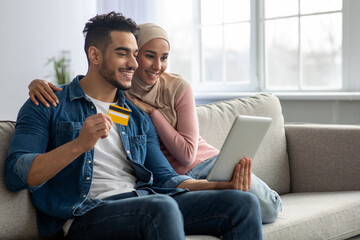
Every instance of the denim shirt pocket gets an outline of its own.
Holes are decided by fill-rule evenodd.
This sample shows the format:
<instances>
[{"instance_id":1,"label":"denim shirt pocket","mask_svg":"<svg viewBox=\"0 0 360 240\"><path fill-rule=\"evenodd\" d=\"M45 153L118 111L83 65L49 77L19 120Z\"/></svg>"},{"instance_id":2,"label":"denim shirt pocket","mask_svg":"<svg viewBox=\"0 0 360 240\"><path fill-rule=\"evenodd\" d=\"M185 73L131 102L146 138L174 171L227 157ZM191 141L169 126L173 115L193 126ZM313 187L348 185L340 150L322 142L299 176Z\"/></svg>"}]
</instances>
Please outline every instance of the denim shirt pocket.
<instances>
[{"instance_id":1,"label":"denim shirt pocket","mask_svg":"<svg viewBox=\"0 0 360 240\"><path fill-rule=\"evenodd\" d=\"M57 122L56 123L56 128L55 143L57 147L62 145L73 140L77 137L78 137L82 128L83 123L81 122L60 121L59 121Z\"/></svg>"},{"instance_id":2,"label":"denim shirt pocket","mask_svg":"<svg viewBox=\"0 0 360 240\"><path fill-rule=\"evenodd\" d=\"M146 148L147 136L145 135L137 135L135 136L128 136L129 144L130 149L132 158L133 161L142 165L143 165L145 160L146 154Z\"/></svg>"}]
</instances>

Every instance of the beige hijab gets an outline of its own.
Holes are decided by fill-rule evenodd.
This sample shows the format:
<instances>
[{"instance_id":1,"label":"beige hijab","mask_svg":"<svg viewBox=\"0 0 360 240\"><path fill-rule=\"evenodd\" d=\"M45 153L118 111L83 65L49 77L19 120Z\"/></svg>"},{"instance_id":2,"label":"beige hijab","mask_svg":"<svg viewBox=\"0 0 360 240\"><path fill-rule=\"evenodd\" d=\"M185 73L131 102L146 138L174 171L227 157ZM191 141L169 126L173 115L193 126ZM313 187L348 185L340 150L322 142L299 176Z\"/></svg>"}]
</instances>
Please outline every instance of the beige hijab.
<instances>
[{"instance_id":1,"label":"beige hijab","mask_svg":"<svg viewBox=\"0 0 360 240\"><path fill-rule=\"evenodd\" d=\"M166 40L170 47L170 43L168 39L168 36L164 29L157 25L152 23L147 23L143 24L138 24L139 30L137 33L137 40L138 48L141 49L141 47L149 41L153 39L158 38Z\"/></svg>"},{"instance_id":2,"label":"beige hijab","mask_svg":"<svg viewBox=\"0 0 360 240\"><path fill-rule=\"evenodd\" d=\"M125 94L131 97L136 97L158 109L171 125L174 127L176 126L177 118L175 107L175 102L180 93L189 85L181 76L174 74L169 74L164 72L160 76L157 82L152 86L146 84L135 75L133 79L132 85L130 89ZM145 44L149 41L156 38L164 39L169 43L168 37L166 32L160 27L152 23L147 23L138 25L140 29L138 33L137 39L139 50Z\"/></svg>"}]
</instances>

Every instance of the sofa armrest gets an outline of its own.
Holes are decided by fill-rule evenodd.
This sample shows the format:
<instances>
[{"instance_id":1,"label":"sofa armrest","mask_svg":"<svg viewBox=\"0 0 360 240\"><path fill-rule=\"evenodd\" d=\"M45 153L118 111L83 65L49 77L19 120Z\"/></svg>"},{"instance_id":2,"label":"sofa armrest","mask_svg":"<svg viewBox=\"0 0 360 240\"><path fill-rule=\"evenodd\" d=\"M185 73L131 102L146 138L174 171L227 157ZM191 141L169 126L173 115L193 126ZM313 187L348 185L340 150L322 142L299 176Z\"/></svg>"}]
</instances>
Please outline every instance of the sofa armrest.
<instances>
[{"instance_id":1,"label":"sofa armrest","mask_svg":"<svg viewBox=\"0 0 360 240\"><path fill-rule=\"evenodd\" d=\"M291 192L337 191L343 191L360 190L360 126L354 125L336 125L314 124L286 124L285 129L290 168L291 180Z\"/></svg>"}]
</instances>

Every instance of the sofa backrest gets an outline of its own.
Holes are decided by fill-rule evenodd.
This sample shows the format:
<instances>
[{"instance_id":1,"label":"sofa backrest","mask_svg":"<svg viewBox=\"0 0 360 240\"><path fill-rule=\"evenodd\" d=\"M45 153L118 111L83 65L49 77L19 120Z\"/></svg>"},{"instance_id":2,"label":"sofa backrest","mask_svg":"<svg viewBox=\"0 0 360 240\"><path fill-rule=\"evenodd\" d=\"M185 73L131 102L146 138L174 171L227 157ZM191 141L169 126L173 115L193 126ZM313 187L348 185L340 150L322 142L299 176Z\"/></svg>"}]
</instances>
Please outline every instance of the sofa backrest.
<instances>
[{"instance_id":1,"label":"sofa backrest","mask_svg":"<svg viewBox=\"0 0 360 240\"><path fill-rule=\"evenodd\" d=\"M255 174L272 188L280 194L290 193L290 175L289 162L286 147L286 142L284 124L284 120L279 99L275 96L271 94L259 94L252 97L239 98L228 100L197 106L197 113L200 131L200 135L210 144L220 149L234 120L237 115L244 115L270 117L272 118L272 123L269 130L262 143L253 161L252 167Z\"/></svg>"},{"instance_id":2,"label":"sofa backrest","mask_svg":"<svg viewBox=\"0 0 360 240\"><path fill-rule=\"evenodd\" d=\"M8 190L5 184L4 167L11 139L13 135L15 123L10 121L0 121L0 197L0 239L36 239L40 237L37 229L36 220L35 209L31 206L30 195L28 191L24 190L14 193Z\"/></svg>"}]
</instances>

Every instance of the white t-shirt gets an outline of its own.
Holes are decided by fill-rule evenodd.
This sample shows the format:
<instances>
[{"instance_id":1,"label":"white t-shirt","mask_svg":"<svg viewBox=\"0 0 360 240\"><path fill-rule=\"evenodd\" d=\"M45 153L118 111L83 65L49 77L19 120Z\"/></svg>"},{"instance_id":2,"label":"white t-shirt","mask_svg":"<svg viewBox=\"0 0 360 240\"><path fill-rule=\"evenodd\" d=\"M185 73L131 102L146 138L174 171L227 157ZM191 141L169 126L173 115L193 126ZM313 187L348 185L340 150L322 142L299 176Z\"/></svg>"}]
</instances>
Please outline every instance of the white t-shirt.
<instances>
[{"instance_id":1,"label":"white t-shirt","mask_svg":"<svg viewBox=\"0 0 360 240\"><path fill-rule=\"evenodd\" d=\"M100 199L121 193L133 191L136 183L136 179L134 170L129 160L127 160L127 156L124 149L121 138L118 131L118 125L114 123L113 124L109 132L109 136L103 139L99 139L96 145L95 144L94 158L93 177L88 197L91 198L98 198ZM91 98L92 101L96 107L98 113L102 113L107 114L110 103L107 103Z\"/></svg>"},{"instance_id":2,"label":"white t-shirt","mask_svg":"<svg viewBox=\"0 0 360 240\"><path fill-rule=\"evenodd\" d=\"M134 170L130 162L127 158L118 129L118 125L113 122L107 138L99 139L94 148L94 157L93 176L88 196L88 198L96 198L101 199L118 194L133 191L136 183L136 179ZM102 102L88 96L92 101L97 109L97 113L102 113L107 114L110 104L110 103ZM74 219L69 219L63 226L64 235L66 236ZM117 103L111 103L113 104L117 105Z\"/></svg>"}]
</instances>

